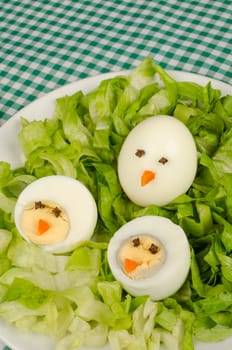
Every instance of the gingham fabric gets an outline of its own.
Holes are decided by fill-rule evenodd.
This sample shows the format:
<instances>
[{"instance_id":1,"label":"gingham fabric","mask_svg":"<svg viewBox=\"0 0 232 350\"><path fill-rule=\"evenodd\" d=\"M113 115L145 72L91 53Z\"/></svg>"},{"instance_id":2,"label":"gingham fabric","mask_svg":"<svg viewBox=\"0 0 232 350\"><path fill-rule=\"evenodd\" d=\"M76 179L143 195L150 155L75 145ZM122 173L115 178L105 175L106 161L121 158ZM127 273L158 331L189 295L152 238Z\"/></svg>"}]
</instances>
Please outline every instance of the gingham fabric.
<instances>
[{"instance_id":1,"label":"gingham fabric","mask_svg":"<svg viewBox=\"0 0 232 350\"><path fill-rule=\"evenodd\" d=\"M173 69L193 72L201 74L232 84L232 0L208 0L194 1L170 0L166 1L144 0L61 0L35 0L0 0L0 87L0 124L30 102L56 88L79 79L111 71L118 71L135 67L145 57L150 56L165 69Z\"/></svg>"},{"instance_id":2,"label":"gingham fabric","mask_svg":"<svg viewBox=\"0 0 232 350\"><path fill-rule=\"evenodd\" d=\"M209 0L193 1L171 0L167 1L137 0L91 0L87 1L55 0L43 1L19 0L0 0L0 26L1 30L0 39L0 70L1 74L0 113L2 120L8 119L17 111L35 99L60 86L88 76L92 76L109 71L117 71L134 67L146 56L150 56L165 68L189 71L209 76L232 84L232 71L231 67L232 53L232 0Z\"/></svg>"},{"instance_id":3,"label":"gingham fabric","mask_svg":"<svg viewBox=\"0 0 232 350\"><path fill-rule=\"evenodd\" d=\"M0 342L0 349L3 350L11 350L7 345L6 347L2 341L0 341Z\"/></svg>"},{"instance_id":4,"label":"gingham fabric","mask_svg":"<svg viewBox=\"0 0 232 350\"><path fill-rule=\"evenodd\" d=\"M0 349L3 350L12 350L7 346L5 346L3 342L0 342Z\"/></svg>"}]
</instances>

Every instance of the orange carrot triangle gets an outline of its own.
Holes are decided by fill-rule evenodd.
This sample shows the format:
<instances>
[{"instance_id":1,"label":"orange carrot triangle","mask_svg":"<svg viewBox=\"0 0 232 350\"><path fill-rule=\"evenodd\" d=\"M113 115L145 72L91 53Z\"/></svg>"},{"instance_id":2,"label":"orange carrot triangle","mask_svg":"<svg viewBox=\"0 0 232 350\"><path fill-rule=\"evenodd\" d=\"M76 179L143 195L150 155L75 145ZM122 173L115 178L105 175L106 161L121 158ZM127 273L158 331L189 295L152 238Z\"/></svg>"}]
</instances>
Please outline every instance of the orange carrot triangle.
<instances>
[{"instance_id":1,"label":"orange carrot triangle","mask_svg":"<svg viewBox=\"0 0 232 350\"><path fill-rule=\"evenodd\" d=\"M127 273L130 272L132 272L136 267L140 265L140 263L131 259L127 258L124 261L124 268Z\"/></svg>"},{"instance_id":2,"label":"orange carrot triangle","mask_svg":"<svg viewBox=\"0 0 232 350\"><path fill-rule=\"evenodd\" d=\"M144 186L154 179L156 174L155 173L155 172L149 170L145 170L142 175L141 180L141 186Z\"/></svg>"},{"instance_id":3,"label":"orange carrot triangle","mask_svg":"<svg viewBox=\"0 0 232 350\"><path fill-rule=\"evenodd\" d=\"M38 229L37 231L38 235L42 235L44 233L50 228L50 224L46 221L42 219L39 219L38 224Z\"/></svg>"}]
</instances>

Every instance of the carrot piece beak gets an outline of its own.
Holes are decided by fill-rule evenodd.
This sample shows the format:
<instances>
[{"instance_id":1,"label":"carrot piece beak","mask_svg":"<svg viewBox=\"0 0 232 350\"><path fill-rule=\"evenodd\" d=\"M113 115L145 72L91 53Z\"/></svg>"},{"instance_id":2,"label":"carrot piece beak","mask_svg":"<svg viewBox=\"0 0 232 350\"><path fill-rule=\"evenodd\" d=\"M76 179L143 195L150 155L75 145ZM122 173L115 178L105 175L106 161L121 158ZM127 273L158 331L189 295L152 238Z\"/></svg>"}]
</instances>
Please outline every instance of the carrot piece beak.
<instances>
[{"instance_id":1,"label":"carrot piece beak","mask_svg":"<svg viewBox=\"0 0 232 350\"><path fill-rule=\"evenodd\" d=\"M50 228L50 224L46 221L42 219L41 218L38 222L38 226L37 231L38 235L42 235L43 234Z\"/></svg>"},{"instance_id":2,"label":"carrot piece beak","mask_svg":"<svg viewBox=\"0 0 232 350\"><path fill-rule=\"evenodd\" d=\"M150 182L155 178L156 174L155 172L149 170L145 170L142 175L141 180L141 186L144 186Z\"/></svg>"},{"instance_id":3,"label":"carrot piece beak","mask_svg":"<svg viewBox=\"0 0 232 350\"><path fill-rule=\"evenodd\" d=\"M132 272L134 270L135 270L136 267L140 265L140 263L128 258L127 257L124 261L124 268L127 273Z\"/></svg>"}]
</instances>

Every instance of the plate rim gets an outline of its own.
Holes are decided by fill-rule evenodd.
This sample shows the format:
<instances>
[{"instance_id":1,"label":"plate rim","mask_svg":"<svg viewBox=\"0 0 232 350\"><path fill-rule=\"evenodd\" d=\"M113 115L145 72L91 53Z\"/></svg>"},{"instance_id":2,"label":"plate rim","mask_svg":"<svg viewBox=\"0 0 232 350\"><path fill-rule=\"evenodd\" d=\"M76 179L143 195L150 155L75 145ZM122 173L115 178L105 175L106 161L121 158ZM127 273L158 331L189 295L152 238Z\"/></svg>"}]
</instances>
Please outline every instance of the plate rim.
<instances>
[{"instance_id":1,"label":"plate rim","mask_svg":"<svg viewBox=\"0 0 232 350\"><path fill-rule=\"evenodd\" d=\"M11 117L7 120L4 123L0 128L0 138L7 128L11 129L17 123L24 112L31 109L39 103L42 103L47 100L53 99L53 104L56 98L64 96L66 90L70 91L81 90L78 86L85 86L92 82L96 82L96 87L102 80L121 75L126 75L133 70L122 70L120 71L114 71L86 77L86 78L77 80L54 89L37 98L19 110ZM30 348L25 348L25 334L23 334L21 338L21 332L17 330L15 326L7 325L2 317L0 320L0 338L6 345L11 347L12 350L30 350L31 344L28 344ZM199 80L200 85L210 82L213 87L221 86L222 96L230 89L232 90L232 86L225 82L200 74L187 71L177 70L170 70L166 69L165 71L175 79L179 76L183 76L187 77L178 81L192 81ZM228 346L228 350L232 347L228 342L232 343L232 337L222 342L216 343L203 343L195 350L213 350L212 345L213 347L219 345L214 350L218 350L221 344ZM10 332L18 331L22 341L19 346L14 343L14 336L9 338L2 334L6 329ZM51 341L50 337L35 334L35 336L42 340L46 345L46 341L50 342ZM34 336L34 333L27 333L28 336ZM107 345L107 348L103 347L98 349L104 350L103 349L109 350ZM43 116L42 121L47 116ZM1 160L1 151L0 153L0 162ZM31 118L28 120L32 120L35 118ZM88 350L91 350L89 347ZM1 145L1 138L0 143Z\"/></svg>"},{"instance_id":2,"label":"plate rim","mask_svg":"<svg viewBox=\"0 0 232 350\"><path fill-rule=\"evenodd\" d=\"M37 98L19 110L0 127L0 160L7 161L12 165L12 168L16 168L23 165L25 159L19 146L18 140L10 137L11 135L10 130L12 129L17 135L20 129L20 117L24 115L30 121L34 119L37 120L41 120L51 117L54 110L55 102L56 98L73 93L79 90L86 92L90 91L96 87L97 87L100 81L117 76L127 75L135 69L128 70L114 71L91 76L71 82L52 90ZM201 74L193 73L188 71L174 70L167 70L165 71L176 80L179 81L189 81L195 82L203 86L210 82L214 88L218 88L222 91L222 95L229 94L231 89L231 96L232 94L232 87L228 84ZM39 109L37 106L44 104L44 101L48 101L50 112L45 116L42 111L41 114L37 114ZM29 116L27 112L32 110L34 114L32 118L32 111ZM4 156L10 152L12 156L8 157ZM54 108L50 108L52 104ZM10 161L7 160L9 157Z\"/></svg>"},{"instance_id":3,"label":"plate rim","mask_svg":"<svg viewBox=\"0 0 232 350\"><path fill-rule=\"evenodd\" d=\"M71 89L75 86L79 84L84 85L89 82L93 80L98 80L99 82L105 79L114 77L127 74L134 70L122 70L120 71L114 71L86 77L86 78L76 80L63 85L51 90L44 94L36 98L21 108L8 119L4 123L1 127L0 130L6 125L13 119L21 115L26 109L30 108L39 101L43 101L45 99L54 95L62 95L63 90ZM189 77L189 79L181 81L191 81L191 79L196 80L194 79L198 78L203 81L208 81L212 83L212 85L222 85L227 91L230 87L232 91L232 85L223 81L216 79L210 77L206 75L195 73L189 71L175 70L174 69L170 70L167 69L166 72L172 76L170 77L181 75L185 75Z\"/></svg>"}]
</instances>

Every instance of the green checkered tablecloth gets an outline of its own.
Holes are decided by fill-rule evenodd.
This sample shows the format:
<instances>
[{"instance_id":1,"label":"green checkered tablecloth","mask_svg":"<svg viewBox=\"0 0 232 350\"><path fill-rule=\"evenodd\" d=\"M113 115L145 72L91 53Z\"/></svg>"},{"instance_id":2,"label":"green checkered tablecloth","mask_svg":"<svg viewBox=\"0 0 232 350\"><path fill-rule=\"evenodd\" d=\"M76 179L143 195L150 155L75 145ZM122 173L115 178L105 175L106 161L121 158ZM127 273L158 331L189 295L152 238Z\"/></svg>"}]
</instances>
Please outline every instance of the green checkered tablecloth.
<instances>
[{"instance_id":1,"label":"green checkered tablecloth","mask_svg":"<svg viewBox=\"0 0 232 350\"><path fill-rule=\"evenodd\" d=\"M88 76L92 76L109 71L117 71L134 67L146 56L151 56L165 68L189 71L209 76L232 84L232 71L231 67L232 53L232 0L213 0L191 1L174 0L164 1L140 0L105 0L81 0L77 1L65 0L36 1L26 0L0 0L0 26L1 30L0 69L1 74L0 113L1 120L5 120L11 117L17 111L35 99L60 86Z\"/></svg>"},{"instance_id":2,"label":"green checkered tablecloth","mask_svg":"<svg viewBox=\"0 0 232 350\"><path fill-rule=\"evenodd\" d=\"M135 67L144 57L149 56L153 57L155 61L166 69L172 69L188 71L205 75L232 84L232 0L208 0L194 1L170 0L166 1L144 0L51 0L47 1L39 0L0 0L0 75L0 124L11 117L20 109L32 101L54 89L71 82L87 77L110 71L118 71ZM5 345L0 343L0 350Z\"/></svg>"}]
</instances>

